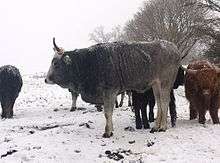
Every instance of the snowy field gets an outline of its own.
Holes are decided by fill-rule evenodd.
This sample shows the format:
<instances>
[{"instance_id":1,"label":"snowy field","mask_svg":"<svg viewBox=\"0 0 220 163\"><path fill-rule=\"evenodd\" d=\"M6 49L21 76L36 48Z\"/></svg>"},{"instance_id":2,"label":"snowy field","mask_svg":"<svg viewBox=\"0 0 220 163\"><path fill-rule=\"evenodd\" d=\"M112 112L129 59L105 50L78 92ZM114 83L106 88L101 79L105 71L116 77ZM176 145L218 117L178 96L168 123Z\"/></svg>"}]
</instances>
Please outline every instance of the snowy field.
<instances>
[{"instance_id":1,"label":"snowy field","mask_svg":"<svg viewBox=\"0 0 220 163\"><path fill-rule=\"evenodd\" d=\"M196 121L189 121L188 104L184 97L184 92L183 87L179 88L176 92L178 119L176 128L169 128L166 132L150 134L148 130L131 130L135 127L134 114L129 107L125 103L123 107L114 110L113 120L114 128L114 136L109 139L102 138L105 124L105 119L102 112L97 112L94 106L83 102L81 99L78 99L77 106L87 108L84 110L79 110L74 112L70 112L71 102L71 97L68 91L54 85L45 85L44 78L40 78L33 76L23 76L24 83L22 91L16 102L14 109L15 115L13 119L0 120L0 162L57 162L88 163L99 162L112 163L116 162L125 163L170 162L220 162L220 125L213 125L207 113L207 123L205 126L201 125ZM105 153L116 153L111 160ZM123 158L118 161L113 160ZM126 127L131 127L127 130L126 131ZM171 117L168 117L169 122Z\"/></svg>"}]
</instances>

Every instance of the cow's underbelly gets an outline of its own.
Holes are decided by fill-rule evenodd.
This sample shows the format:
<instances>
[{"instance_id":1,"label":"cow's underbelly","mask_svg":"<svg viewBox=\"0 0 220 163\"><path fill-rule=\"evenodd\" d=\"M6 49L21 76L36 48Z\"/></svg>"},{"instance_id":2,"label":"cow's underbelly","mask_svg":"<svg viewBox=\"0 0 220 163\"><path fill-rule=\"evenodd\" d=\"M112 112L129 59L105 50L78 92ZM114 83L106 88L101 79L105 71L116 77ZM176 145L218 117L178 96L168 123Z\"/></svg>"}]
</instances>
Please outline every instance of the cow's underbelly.
<instances>
[{"instance_id":1,"label":"cow's underbelly","mask_svg":"<svg viewBox=\"0 0 220 163\"><path fill-rule=\"evenodd\" d=\"M82 92L81 95L82 100L83 100L88 103L95 104L103 104L104 103L103 100L101 92L97 92L92 94L84 92Z\"/></svg>"}]
</instances>

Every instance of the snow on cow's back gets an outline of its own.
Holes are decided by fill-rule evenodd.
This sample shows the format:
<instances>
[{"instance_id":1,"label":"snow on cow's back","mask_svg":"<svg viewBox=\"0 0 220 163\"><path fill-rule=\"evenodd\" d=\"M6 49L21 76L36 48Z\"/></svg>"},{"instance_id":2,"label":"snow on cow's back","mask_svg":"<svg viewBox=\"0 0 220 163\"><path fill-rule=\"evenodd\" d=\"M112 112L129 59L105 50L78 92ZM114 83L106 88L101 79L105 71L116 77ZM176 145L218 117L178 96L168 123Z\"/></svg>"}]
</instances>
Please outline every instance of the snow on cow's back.
<instances>
[{"instance_id":1,"label":"snow on cow's back","mask_svg":"<svg viewBox=\"0 0 220 163\"><path fill-rule=\"evenodd\" d=\"M12 88L16 87L17 91L19 92L23 83L21 75L19 71L15 66L10 65L7 65L0 67L0 82L1 90L8 86Z\"/></svg>"},{"instance_id":2,"label":"snow on cow's back","mask_svg":"<svg viewBox=\"0 0 220 163\"><path fill-rule=\"evenodd\" d=\"M7 73L12 75L13 76L20 76L20 72L19 71L15 66L10 65L6 65L1 67L0 68L0 74L4 72L8 72Z\"/></svg>"}]
</instances>

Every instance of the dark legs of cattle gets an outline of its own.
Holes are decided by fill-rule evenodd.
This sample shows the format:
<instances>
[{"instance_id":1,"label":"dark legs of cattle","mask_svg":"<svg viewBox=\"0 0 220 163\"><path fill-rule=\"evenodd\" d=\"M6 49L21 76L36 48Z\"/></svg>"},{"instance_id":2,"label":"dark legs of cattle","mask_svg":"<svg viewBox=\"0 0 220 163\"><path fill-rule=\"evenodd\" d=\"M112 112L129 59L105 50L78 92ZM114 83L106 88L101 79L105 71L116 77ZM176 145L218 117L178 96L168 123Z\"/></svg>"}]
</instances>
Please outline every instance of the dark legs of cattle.
<instances>
[{"instance_id":1,"label":"dark legs of cattle","mask_svg":"<svg viewBox=\"0 0 220 163\"><path fill-rule=\"evenodd\" d=\"M169 108L171 119L171 124L173 128L176 124L177 115L176 110L175 99L174 92L175 91L171 90L170 95L170 99ZM148 101L149 107L149 122L154 122L154 111L153 111L155 104L155 99L153 94L153 90L151 89L147 91L148 96L146 100Z\"/></svg>"},{"instance_id":2,"label":"dark legs of cattle","mask_svg":"<svg viewBox=\"0 0 220 163\"><path fill-rule=\"evenodd\" d=\"M218 96L217 98L213 98L211 102L210 113L210 115L214 124L219 124L218 111L219 107L219 103Z\"/></svg>"},{"instance_id":3,"label":"dark legs of cattle","mask_svg":"<svg viewBox=\"0 0 220 163\"><path fill-rule=\"evenodd\" d=\"M190 106L190 120L196 119L198 114L196 109L192 103L191 102L189 108Z\"/></svg>"},{"instance_id":4,"label":"dark legs of cattle","mask_svg":"<svg viewBox=\"0 0 220 163\"><path fill-rule=\"evenodd\" d=\"M177 115L176 110L175 99L174 92L175 91L171 90L170 95L170 100L169 107L171 119L171 126L174 127L175 127L176 123Z\"/></svg>"},{"instance_id":5,"label":"dark legs of cattle","mask_svg":"<svg viewBox=\"0 0 220 163\"><path fill-rule=\"evenodd\" d=\"M1 101L2 111L2 118L12 118L13 116L13 108L16 98L13 98L3 97Z\"/></svg>"},{"instance_id":6,"label":"dark legs of cattle","mask_svg":"<svg viewBox=\"0 0 220 163\"><path fill-rule=\"evenodd\" d=\"M102 105L95 105L96 108L98 112L102 112L103 108L102 109Z\"/></svg>"},{"instance_id":7,"label":"dark legs of cattle","mask_svg":"<svg viewBox=\"0 0 220 163\"><path fill-rule=\"evenodd\" d=\"M210 110L210 115L214 124L219 124L218 111L219 110L215 108Z\"/></svg>"},{"instance_id":8,"label":"dark legs of cattle","mask_svg":"<svg viewBox=\"0 0 220 163\"><path fill-rule=\"evenodd\" d=\"M205 124L206 118L205 119L206 110L204 109L200 109L199 112L199 123L204 124Z\"/></svg>"},{"instance_id":9,"label":"dark legs of cattle","mask_svg":"<svg viewBox=\"0 0 220 163\"><path fill-rule=\"evenodd\" d=\"M195 105L190 102L190 120L196 119L198 114L199 114L199 123L204 124L205 124L206 118L205 119L206 111L207 109L203 106L199 106L195 107ZM211 102L210 111L209 109L210 115L214 124L219 124L218 111L219 106L218 103L218 99L214 99L216 100L212 100Z\"/></svg>"},{"instance_id":10,"label":"dark legs of cattle","mask_svg":"<svg viewBox=\"0 0 220 163\"><path fill-rule=\"evenodd\" d=\"M153 89L149 90L149 94L150 93L148 98L149 108L149 122L154 122L154 111L153 111L155 104L155 99L153 95L153 90L151 90Z\"/></svg>"},{"instance_id":11,"label":"dark legs of cattle","mask_svg":"<svg viewBox=\"0 0 220 163\"><path fill-rule=\"evenodd\" d=\"M144 94L135 92L134 90L132 93L133 104L135 113L136 127L137 129L141 129L142 127L142 125L145 129L150 128L150 127L147 117L146 109L148 102L145 97ZM141 116L140 114L141 112Z\"/></svg>"}]
</instances>

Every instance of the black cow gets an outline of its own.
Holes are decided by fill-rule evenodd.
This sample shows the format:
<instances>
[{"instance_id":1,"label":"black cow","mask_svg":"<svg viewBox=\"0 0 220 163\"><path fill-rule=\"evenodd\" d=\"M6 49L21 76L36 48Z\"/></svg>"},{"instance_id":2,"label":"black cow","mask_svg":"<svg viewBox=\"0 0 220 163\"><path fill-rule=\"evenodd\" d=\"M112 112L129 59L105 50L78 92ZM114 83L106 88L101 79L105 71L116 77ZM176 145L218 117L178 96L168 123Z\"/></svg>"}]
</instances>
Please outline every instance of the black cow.
<instances>
[{"instance_id":1,"label":"black cow","mask_svg":"<svg viewBox=\"0 0 220 163\"><path fill-rule=\"evenodd\" d=\"M21 89L23 83L22 80L19 70L15 67L10 65L8 65L0 67L0 100L2 108L2 118L12 118L13 116L13 108L15 101L18 96Z\"/></svg>"},{"instance_id":2,"label":"black cow","mask_svg":"<svg viewBox=\"0 0 220 163\"><path fill-rule=\"evenodd\" d=\"M181 54L174 44L163 40L159 40L151 42L135 42L131 43L125 42L104 43L95 45L88 48L78 49L71 51L65 51L57 46L53 40L55 55L51 63L45 82L49 84L57 84L62 87L74 90L74 92L80 93L83 100L89 103L104 105L104 111L106 122L104 137L109 137L113 135L113 126L112 119L114 103L118 94L127 90L135 90L139 92L144 92L150 87L152 87L157 100L159 112L155 127L151 130L156 131L165 131L167 128L167 109L169 101L169 93L176 77L181 60ZM168 71L170 75L166 75Z\"/></svg>"},{"instance_id":3,"label":"black cow","mask_svg":"<svg viewBox=\"0 0 220 163\"><path fill-rule=\"evenodd\" d=\"M154 122L154 111L153 111L155 104L155 100L153 92L153 89L151 88L143 93L139 93L135 91L132 91L132 94L133 108L135 112L135 116L136 126L137 129L141 129L142 127L142 125L145 129L150 128L149 122ZM175 98L173 89L177 89L179 86L184 84L184 70L181 68L179 68L178 72L173 88L170 93L170 100L169 107L171 119L171 124L173 128L176 124L177 113L176 112ZM149 121L148 120L146 109L147 109L147 105L149 105ZM140 114L141 111L141 116Z\"/></svg>"}]
</instances>

